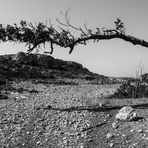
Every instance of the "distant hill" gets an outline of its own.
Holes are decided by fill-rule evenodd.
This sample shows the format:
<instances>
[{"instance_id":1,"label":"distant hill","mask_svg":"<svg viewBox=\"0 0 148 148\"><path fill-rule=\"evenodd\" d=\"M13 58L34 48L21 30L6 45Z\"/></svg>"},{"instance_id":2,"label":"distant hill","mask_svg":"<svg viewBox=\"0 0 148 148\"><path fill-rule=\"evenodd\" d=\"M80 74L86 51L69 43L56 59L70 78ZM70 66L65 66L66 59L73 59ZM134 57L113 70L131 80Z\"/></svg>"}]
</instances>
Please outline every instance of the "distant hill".
<instances>
[{"instance_id":1,"label":"distant hill","mask_svg":"<svg viewBox=\"0 0 148 148\"><path fill-rule=\"evenodd\" d=\"M86 68L82 66L82 64L71 61L66 61L58 59L56 59L53 57L49 55L41 54L28 54L23 52L19 52L16 54L4 55L0 55L0 75L1 77L10 78L41 78L46 79L69 78L71 79L76 78L81 79L92 80L96 79L102 81L104 81L108 79L108 77L91 72Z\"/></svg>"}]
</instances>

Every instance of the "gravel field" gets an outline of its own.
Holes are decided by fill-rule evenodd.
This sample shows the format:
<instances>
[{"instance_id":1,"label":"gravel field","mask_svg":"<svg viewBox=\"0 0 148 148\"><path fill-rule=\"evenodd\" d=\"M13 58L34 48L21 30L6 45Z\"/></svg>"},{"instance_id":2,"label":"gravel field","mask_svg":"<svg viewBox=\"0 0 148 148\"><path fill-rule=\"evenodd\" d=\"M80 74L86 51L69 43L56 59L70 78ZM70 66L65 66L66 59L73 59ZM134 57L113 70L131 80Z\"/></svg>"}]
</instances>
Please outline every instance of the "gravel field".
<instances>
[{"instance_id":1,"label":"gravel field","mask_svg":"<svg viewBox=\"0 0 148 148\"><path fill-rule=\"evenodd\" d=\"M13 81L8 89L3 90L3 93L7 93L8 99L0 100L0 141L1 147L28 148L38 147L49 148L82 148L87 147L89 141L91 141L88 132L94 125L94 118L96 118L96 113L85 110L80 110L76 107L85 107L89 105L95 105L101 102L101 98L109 94L113 93L117 86L110 85L106 86L92 85L86 84L81 82L79 85L60 85L48 84L48 82L44 83L40 83L33 80L16 80L18 81ZM70 107L75 107L74 110L69 110L65 111L61 109L72 108ZM100 116L104 116L104 113L100 113Z\"/></svg>"},{"instance_id":2,"label":"gravel field","mask_svg":"<svg viewBox=\"0 0 148 148\"><path fill-rule=\"evenodd\" d=\"M56 82L48 80L31 79L29 80L12 80L10 84L1 89L0 110L0 148L143 148L148 147L148 113L147 109L148 105L148 98L126 99L116 99L118 98L107 99L106 96L113 94L115 90L120 86L118 85L90 85L88 81L78 80L71 79L71 81L67 79L63 80L56 80ZM121 107L129 105L134 107L138 115L137 120L129 122L118 122L115 117ZM108 110L104 109L108 107L110 108Z\"/></svg>"}]
</instances>

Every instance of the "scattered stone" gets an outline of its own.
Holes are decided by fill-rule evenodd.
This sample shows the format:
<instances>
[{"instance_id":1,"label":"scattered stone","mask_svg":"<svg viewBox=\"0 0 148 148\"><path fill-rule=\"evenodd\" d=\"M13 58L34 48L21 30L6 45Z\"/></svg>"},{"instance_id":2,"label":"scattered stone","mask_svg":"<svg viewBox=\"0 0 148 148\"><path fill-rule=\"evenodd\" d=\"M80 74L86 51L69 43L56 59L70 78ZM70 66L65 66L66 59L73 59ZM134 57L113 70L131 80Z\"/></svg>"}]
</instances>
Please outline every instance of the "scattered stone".
<instances>
[{"instance_id":1,"label":"scattered stone","mask_svg":"<svg viewBox=\"0 0 148 148\"><path fill-rule=\"evenodd\" d=\"M115 123L112 123L112 127L115 128L115 129L119 127L118 123L117 122L113 122Z\"/></svg>"},{"instance_id":2,"label":"scattered stone","mask_svg":"<svg viewBox=\"0 0 148 148\"><path fill-rule=\"evenodd\" d=\"M137 114L131 106L126 106L122 108L121 108L119 112L118 113L115 118L117 119L115 120L129 121L133 121L136 117L137 119Z\"/></svg>"},{"instance_id":3,"label":"scattered stone","mask_svg":"<svg viewBox=\"0 0 148 148\"><path fill-rule=\"evenodd\" d=\"M122 137L126 137L126 135L124 134L122 134Z\"/></svg>"},{"instance_id":4,"label":"scattered stone","mask_svg":"<svg viewBox=\"0 0 148 148\"><path fill-rule=\"evenodd\" d=\"M139 133L143 133L143 130L142 129L138 129L137 133L138 132Z\"/></svg>"},{"instance_id":5,"label":"scattered stone","mask_svg":"<svg viewBox=\"0 0 148 148\"><path fill-rule=\"evenodd\" d=\"M104 122L107 122L107 119L104 119Z\"/></svg>"},{"instance_id":6,"label":"scattered stone","mask_svg":"<svg viewBox=\"0 0 148 148\"><path fill-rule=\"evenodd\" d=\"M88 142L93 142L93 139L88 139Z\"/></svg>"},{"instance_id":7,"label":"scattered stone","mask_svg":"<svg viewBox=\"0 0 148 148\"><path fill-rule=\"evenodd\" d=\"M114 146L114 143L110 143L109 146L111 148Z\"/></svg>"},{"instance_id":8,"label":"scattered stone","mask_svg":"<svg viewBox=\"0 0 148 148\"><path fill-rule=\"evenodd\" d=\"M106 118L111 117L111 116L112 115L108 114L107 113Z\"/></svg>"},{"instance_id":9,"label":"scattered stone","mask_svg":"<svg viewBox=\"0 0 148 148\"><path fill-rule=\"evenodd\" d=\"M80 148L85 148L84 144L82 143L81 142Z\"/></svg>"},{"instance_id":10,"label":"scattered stone","mask_svg":"<svg viewBox=\"0 0 148 148\"><path fill-rule=\"evenodd\" d=\"M146 134L145 133L142 137L143 140L148 140L148 135Z\"/></svg>"},{"instance_id":11,"label":"scattered stone","mask_svg":"<svg viewBox=\"0 0 148 148\"><path fill-rule=\"evenodd\" d=\"M133 129L129 132L134 132L134 129Z\"/></svg>"},{"instance_id":12,"label":"scattered stone","mask_svg":"<svg viewBox=\"0 0 148 148\"><path fill-rule=\"evenodd\" d=\"M110 139L114 137L114 135L110 133L107 133L106 137L108 138L106 139Z\"/></svg>"},{"instance_id":13,"label":"scattered stone","mask_svg":"<svg viewBox=\"0 0 148 148\"><path fill-rule=\"evenodd\" d=\"M99 105L101 107L105 106L104 105L104 104L100 102Z\"/></svg>"},{"instance_id":14,"label":"scattered stone","mask_svg":"<svg viewBox=\"0 0 148 148\"><path fill-rule=\"evenodd\" d=\"M2 100L9 99L8 96L0 92L0 100Z\"/></svg>"},{"instance_id":15,"label":"scattered stone","mask_svg":"<svg viewBox=\"0 0 148 148\"><path fill-rule=\"evenodd\" d=\"M41 141L37 141L37 143L35 144L40 145L41 143Z\"/></svg>"},{"instance_id":16,"label":"scattered stone","mask_svg":"<svg viewBox=\"0 0 148 148\"><path fill-rule=\"evenodd\" d=\"M19 95L19 93L17 92L13 92L13 91L9 93L12 95Z\"/></svg>"},{"instance_id":17,"label":"scattered stone","mask_svg":"<svg viewBox=\"0 0 148 148\"><path fill-rule=\"evenodd\" d=\"M130 145L129 148L136 148L137 144L138 143L134 143Z\"/></svg>"},{"instance_id":18,"label":"scattered stone","mask_svg":"<svg viewBox=\"0 0 148 148\"><path fill-rule=\"evenodd\" d=\"M26 133L27 135L31 133L29 132L28 130Z\"/></svg>"}]
</instances>

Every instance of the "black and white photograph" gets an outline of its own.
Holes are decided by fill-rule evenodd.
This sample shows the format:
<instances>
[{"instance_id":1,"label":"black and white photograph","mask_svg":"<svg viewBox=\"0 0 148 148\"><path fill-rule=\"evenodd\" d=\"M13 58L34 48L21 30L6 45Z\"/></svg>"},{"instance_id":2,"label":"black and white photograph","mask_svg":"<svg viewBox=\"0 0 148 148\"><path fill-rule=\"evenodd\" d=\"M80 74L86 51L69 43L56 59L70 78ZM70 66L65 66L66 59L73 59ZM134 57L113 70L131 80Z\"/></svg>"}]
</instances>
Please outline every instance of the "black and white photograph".
<instances>
[{"instance_id":1,"label":"black and white photograph","mask_svg":"<svg viewBox=\"0 0 148 148\"><path fill-rule=\"evenodd\" d=\"M148 31L148 21L147 17L148 13L148 0L0 0L0 148L148 148Z\"/></svg>"}]
</instances>

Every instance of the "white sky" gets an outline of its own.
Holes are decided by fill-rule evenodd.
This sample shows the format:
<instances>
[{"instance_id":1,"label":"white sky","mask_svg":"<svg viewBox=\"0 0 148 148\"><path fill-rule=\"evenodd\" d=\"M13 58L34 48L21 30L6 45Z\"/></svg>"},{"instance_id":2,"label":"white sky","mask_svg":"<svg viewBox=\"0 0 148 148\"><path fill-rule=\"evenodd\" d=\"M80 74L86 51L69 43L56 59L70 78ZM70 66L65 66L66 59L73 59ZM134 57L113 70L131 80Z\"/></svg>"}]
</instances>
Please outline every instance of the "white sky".
<instances>
[{"instance_id":1,"label":"white sky","mask_svg":"<svg viewBox=\"0 0 148 148\"><path fill-rule=\"evenodd\" d=\"M32 23L45 22L50 18L55 25L55 26L59 24L56 21L56 17L63 19L62 18L61 12L65 12L66 10L70 8L70 12L69 14L71 23L78 27L82 27L86 23L91 29L95 29L95 27L113 27L113 21L118 17L124 21L126 29L126 33L145 40L148 41L148 33L147 31L148 21L147 17L148 13L148 0L0 0L0 24L10 24L19 23L21 19ZM99 41L99 43L94 43L90 41L87 46L81 45L75 47L75 49L71 55L68 54L69 50L63 48L55 47L53 55L54 57L59 58L66 60L72 60L80 63L92 71L101 74L109 76L134 76L136 69L140 62L142 67L144 64L144 72L148 72L148 48L143 47L137 45L135 46L127 42L123 41L119 39L111 39L113 40ZM24 45L18 44L15 45L11 43L0 43L0 54L15 53L19 51L25 51L28 49ZM50 50L48 44L46 47Z\"/></svg>"}]
</instances>

